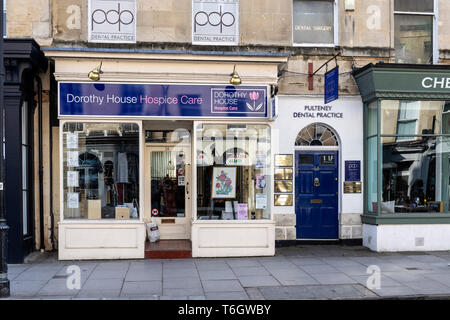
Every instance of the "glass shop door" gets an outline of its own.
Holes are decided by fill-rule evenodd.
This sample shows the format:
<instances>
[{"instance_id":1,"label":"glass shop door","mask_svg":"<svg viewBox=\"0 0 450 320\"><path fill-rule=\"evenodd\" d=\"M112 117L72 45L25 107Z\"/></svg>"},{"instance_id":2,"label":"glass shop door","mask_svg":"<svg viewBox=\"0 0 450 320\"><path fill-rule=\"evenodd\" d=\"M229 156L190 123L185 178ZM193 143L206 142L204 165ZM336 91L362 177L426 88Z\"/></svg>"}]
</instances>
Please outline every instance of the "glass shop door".
<instances>
[{"instance_id":1,"label":"glass shop door","mask_svg":"<svg viewBox=\"0 0 450 320\"><path fill-rule=\"evenodd\" d=\"M157 222L161 235L161 239L190 239L190 202L191 196L190 191L190 150L189 146L182 146L178 145L169 145L147 146L145 159L146 163L146 172L145 176L146 180L146 207L149 212L152 219Z\"/></svg>"}]
</instances>

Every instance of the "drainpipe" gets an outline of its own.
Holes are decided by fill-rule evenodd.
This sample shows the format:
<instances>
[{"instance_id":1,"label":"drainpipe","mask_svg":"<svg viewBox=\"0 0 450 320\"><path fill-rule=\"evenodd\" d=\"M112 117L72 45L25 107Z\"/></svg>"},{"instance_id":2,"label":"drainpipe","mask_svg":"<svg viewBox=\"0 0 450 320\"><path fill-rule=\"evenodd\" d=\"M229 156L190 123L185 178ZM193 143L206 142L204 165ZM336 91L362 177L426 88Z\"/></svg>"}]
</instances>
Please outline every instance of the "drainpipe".
<instances>
[{"instance_id":1,"label":"drainpipe","mask_svg":"<svg viewBox=\"0 0 450 320\"><path fill-rule=\"evenodd\" d=\"M40 250L43 251L45 250L44 237L44 217L43 194L43 166L42 145L43 147L42 138L42 83L40 78L36 76L36 79L38 87L38 137L39 158L38 162L39 178L39 205L40 227Z\"/></svg>"},{"instance_id":2,"label":"drainpipe","mask_svg":"<svg viewBox=\"0 0 450 320\"><path fill-rule=\"evenodd\" d=\"M4 48L3 33L3 13L0 16L0 88L0 298L6 298L10 296L10 282L8 278L7 251L8 253L8 233L9 227L6 220L4 206L4 190L6 186L4 186L5 176L4 145L3 141L4 135L4 76L4 56L3 52ZM0 7L3 11L3 0L0 0Z\"/></svg>"}]
</instances>

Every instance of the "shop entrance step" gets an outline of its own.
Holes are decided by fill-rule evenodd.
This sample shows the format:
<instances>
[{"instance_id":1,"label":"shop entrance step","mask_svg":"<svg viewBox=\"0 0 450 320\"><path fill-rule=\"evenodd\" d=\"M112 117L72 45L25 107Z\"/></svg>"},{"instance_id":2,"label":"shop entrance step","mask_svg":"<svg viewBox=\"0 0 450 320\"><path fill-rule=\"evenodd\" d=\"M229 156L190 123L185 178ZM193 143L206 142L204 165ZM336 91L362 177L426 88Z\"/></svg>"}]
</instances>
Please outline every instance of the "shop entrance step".
<instances>
[{"instance_id":1,"label":"shop entrance step","mask_svg":"<svg viewBox=\"0 0 450 320\"><path fill-rule=\"evenodd\" d=\"M145 245L145 259L177 259L192 258L191 240L161 240L153 243L150 243L148 240Z\"/></svg>"}]
</instances>

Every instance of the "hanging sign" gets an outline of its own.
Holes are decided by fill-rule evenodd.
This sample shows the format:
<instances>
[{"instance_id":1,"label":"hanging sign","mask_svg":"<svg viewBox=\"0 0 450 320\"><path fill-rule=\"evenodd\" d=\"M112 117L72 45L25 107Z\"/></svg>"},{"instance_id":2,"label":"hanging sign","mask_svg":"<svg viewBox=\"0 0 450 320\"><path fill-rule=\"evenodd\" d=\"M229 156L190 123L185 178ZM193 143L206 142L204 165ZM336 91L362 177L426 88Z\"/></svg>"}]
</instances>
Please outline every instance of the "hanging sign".
<instances>
[{"instance_id":1,"label":"hanging sign","mask_svg":"<svg viewBox=\"0 0 450 320\"><path fill-rule=\"evenodd\" d=\"M59 116L108 116L115 117L119 116L132 117L232 117L255 118L268 118L267 95L268 86L251 86L185 85L153 84L105 83L73 83L59 82Z\"/></svg>"},{"instance_id":2,"label":"hanging sign","mask_svg":"<svg viewBox=\"0 0 450 320\"><path fill-rule=\"evenodd\" d=\"M333 69L325 74L324 98L324 103L327 104L333 101L338 99L338 94L339 72L339 68L338 66Z\"/></svg>"}]
</instances>

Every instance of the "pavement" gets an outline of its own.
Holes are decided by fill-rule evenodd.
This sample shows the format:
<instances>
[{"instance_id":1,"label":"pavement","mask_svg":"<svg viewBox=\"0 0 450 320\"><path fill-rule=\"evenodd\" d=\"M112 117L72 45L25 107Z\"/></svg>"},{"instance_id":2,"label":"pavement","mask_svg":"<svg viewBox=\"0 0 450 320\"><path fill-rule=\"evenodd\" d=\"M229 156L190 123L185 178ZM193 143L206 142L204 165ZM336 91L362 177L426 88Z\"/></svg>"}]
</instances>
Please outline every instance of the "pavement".
<instances>
[{"instance_id":1,"label":"pavement","mask_svg":"<svg viewBox=\"0 0 450 320\"><path fill-rule=\"evenodd\" d=\"M11 299L86 299L179 300L246 300L317 299L450 299L450 251L435 252L376 253L360 246L318 245L302 245L276 249L276 255L272 257L166 259L160 260L63 261L58 261L56 253L36 253L30 256L25 264L9 265L8 276L11 282ZM76 274L78 269L81 275L78 290Z\"/></svg>"}]
</instances>

